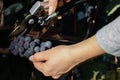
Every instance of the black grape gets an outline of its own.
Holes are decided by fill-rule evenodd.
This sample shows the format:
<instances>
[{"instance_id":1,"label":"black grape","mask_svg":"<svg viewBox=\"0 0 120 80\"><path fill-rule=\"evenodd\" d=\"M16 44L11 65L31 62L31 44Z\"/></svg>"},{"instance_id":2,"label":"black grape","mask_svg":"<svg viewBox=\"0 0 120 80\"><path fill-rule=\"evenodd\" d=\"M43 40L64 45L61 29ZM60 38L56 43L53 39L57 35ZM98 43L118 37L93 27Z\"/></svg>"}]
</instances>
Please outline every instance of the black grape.
<instances>
[{"instance_id":1,"label":"black grape","mask_svg":"<svg viewBox=\"0 0 120 80\"><path fill-rule=\"evenodd\" d=\"M44 46L44 43L46 42L41 42L40 47Z\"/></svg>"},{"instance_id":2,"label":"black grape","mask_svg":"<svg viewBox=\"0 0 120 80\"><path fill-rule=\"evenodd\" d=\"M30 41L30 47L33 48L37 45L36 44L33 40L31 43Z\"/></svg>"},{"instance_id":3,"label":"black grape","mask_svg":"<svg viewBox=\"0 0 120 80\"><path fill-rule=\"evenodd\" d=\"M41 46L40 49L40 51L45 51L46 50L44 46Z\"/></svg>"},{"instance_id":4,"label":"black grape","mask_svg":"<svg viewBox=\"0 0 120 80\"><path fill-rule=\"evenodd\" d=\"M15 44L14 49L18 50L18 48L19 48L17 44L16 46Z\"/></svg>"},{"instance_id":5,"label":"black grape","mask_svg":"<svg viewBox=\"0 0 120 80\"><path fill-rule=\"evenodd\" d=\"M44 44L45 47L47 48L51 48L52 46L52 45L51 41L46 41Z\"/></svg>"},{"instance_id":6,"label":"black grape","mask_svg":"<svg viewBox=\"0 0 120 80\"><path fill-rule=\"evenodd\" d=\"M25 44L24 43L23 41L19 41L18 44L19 47L21 47Z\"/></svg>"},{"instance_id":7,"label":"black grape","mask_svg":"<svg viewBox=\"0 0 120 80\"><path fill-rule=\"evenodd\" d=\"M33 39L29 36L26 36L25 38L25 42L29 42Z\"/></svg>"},{"instance_id":8,"label":"black grape","mask_svg":"<svg viewBox=\"0 0 120 80\"><path fill-rule=\"evenodd\" d=\"M19 55L22 57L24 57L24 53L23 55L24 51L24 48L23 47L19 47L18 51L19 49Z\"/></svg>"},{"instance_id":9,"label":"black grape","mask_svg":"<svg viewBox=\"0 0 120 80\"><path fill-rule=\"evenodd\" d=\"M15 44L14 41L11 41L9 48L11 50L13 50L15 48Z\"/></svg>"},{"instance_id":10,"label":"black grape","mask_svg":"<svg viewBox=\"0 0 120 80\"><path fill-rule=\"evenodd\" d=\"M40 47L38 46L37 45L34 49L34 51L35 53L40 51Z\"/></svg>"},{"instance_id":11,"label":"black grape","mask_svg":"<svg viewBox=\"0 0 120 80\"><path fill-rule=\"evenodd\" d=\"M29 42L25 42L24 44L24 48L27 49L30 47L30 43Z\"/></svg>"},{"instance_id":12,"label":"black grape","mask_svg":"<svg viewBox=\"0 0 120 80\"><path fill-rule=\"evenodd\" d=\"M18 39L16 38L14 38L13 42L12 40L10 45L14 45L14 46L18 44Z\"/></svg>"},{"instance_id":13,"label":"black grape","mask_svg":"<svg viewBox=\"0 0 120 80\"><path fill-rule=\"evenodd\" d=\"M25 40L25 39L22 35L19 40L20 41L24 42Z\"/></svg>"},{"instance_id":14,"label":"black grape","mask_svg":"<svg viewBox=\"0 0 120 80\"><path fill-rule=\"evenodd\" d=\"M27 59L29 57L34 53L33 48L29 48L29 49L25 51L24 55Z\"/></svg>"},{"instance_id":15,"label":"black grape","mask_svg":"<svg viewBox=\"0 0 120 80\"><path fill-rule=\"evenodd\" d=\"M12 55L16 55L14 56L18 55L18 50L14 49L10 51L14 54Z\"/></svg>"},{"instance_id":16,"label":"black grape","mask_svg":"<svg viewBox=\"0 0 120 80\"><path fill-rule=\"evenodd\" d=\"M34 39L34 41L35 43L40 44L40 40L38 39Z\"/></svg>"}]
</instances>

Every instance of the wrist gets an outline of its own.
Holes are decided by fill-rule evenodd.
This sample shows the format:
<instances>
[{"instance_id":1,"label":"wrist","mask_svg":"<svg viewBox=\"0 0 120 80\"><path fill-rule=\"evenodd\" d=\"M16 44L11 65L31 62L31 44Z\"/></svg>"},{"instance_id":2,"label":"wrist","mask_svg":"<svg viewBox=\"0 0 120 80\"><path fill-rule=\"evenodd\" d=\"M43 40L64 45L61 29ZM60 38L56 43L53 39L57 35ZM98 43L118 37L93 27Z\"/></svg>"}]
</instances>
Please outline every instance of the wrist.
<instances>
[{"instance_id":1,"label":"wrist","mask_svg":"<svg viewBox=\"0 0 120 80\"><path fill-rule=\"evenodd\" d=\"M95 35L93 36L92 37L85 40L79 43L69 46L69 48L70 52L69 50L71 57L72 55L73 60L78 64L79 63L81 63L96 56L103 55L101 54L105 53L103 49L101 49L101 48L98 44L96 40L96 36Z\"/></svg>"}]
</instances>

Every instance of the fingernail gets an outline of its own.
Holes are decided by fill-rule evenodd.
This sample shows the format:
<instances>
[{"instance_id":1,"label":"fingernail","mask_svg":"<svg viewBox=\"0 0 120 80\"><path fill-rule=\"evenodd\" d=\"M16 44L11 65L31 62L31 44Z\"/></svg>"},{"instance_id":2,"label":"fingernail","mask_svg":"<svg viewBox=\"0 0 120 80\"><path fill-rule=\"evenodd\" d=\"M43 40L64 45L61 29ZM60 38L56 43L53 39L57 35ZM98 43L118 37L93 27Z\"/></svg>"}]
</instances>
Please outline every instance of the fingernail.
<instances>
[{"instance_id":1,"label":"fingernail","mask_svg":"<svg viewBox=\"0 0 120 80\"><path fill-rule=\"evenodd\" d=\"M29 59L31 61L33 61L33 56L30 56Z\"/></svg>"},{"instance_id":2,"label":"fingernail","mask_svg":"<svg viewBox=\"0 0 120 80\"><path fill-rule=\"evenodd\" d=\"M51 15L53 11L53 7L51 5L49 8L48 14Z\"/></svg>"}]
</instances>

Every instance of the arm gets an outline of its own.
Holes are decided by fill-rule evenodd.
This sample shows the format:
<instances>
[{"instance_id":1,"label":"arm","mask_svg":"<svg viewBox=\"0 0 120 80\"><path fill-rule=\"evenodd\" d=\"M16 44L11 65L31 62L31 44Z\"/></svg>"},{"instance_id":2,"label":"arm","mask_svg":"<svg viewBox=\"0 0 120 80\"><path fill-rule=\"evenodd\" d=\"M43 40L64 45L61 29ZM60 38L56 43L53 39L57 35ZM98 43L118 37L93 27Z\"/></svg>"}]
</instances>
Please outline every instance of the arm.
<instances>
[{"instance_id":1,"label":"arm","mask_svg":"<svg viewBox=\"0 0 120 80\"><path fill-rule=\"evenodd\" d=\"M113 55L120 56L120 23L120 17L114 20L114 21L107 25L103 28L97 32L97 34L79 43L72 45L67 46L65 45L58 46L53 48L46 51L41 52L37 53L30 57L30 59L33 63L36 68L40 71L47 76L52 76L53 78L57 78L61 76L63 74L67 72L73 68L77 65L87 60L96 56L98 56L104 54L105 52L109 53Z\"/></svg>"},{"instance_id":2,"label":"arm","mask_svg":"<svg viewBox=\"0 0 120 80\"><path fill-rule=\"evenodd\" d=\"M77 65L87 60L96 56L98 56L104 54L105 52L109 53L113 55L120 56L120 17L118 17L118 18L97 32L97 34L79 43L72 45L67 46L65 45L58 46L53 48L46 51L41 52L37 53L30 57L30 59L33 63L35 67L45 75L48 76L52 76L53 78L57 78L61 76L63 74L67 72L73 68ZM58 3L52 3L57 0L51 0L52 2L49 3L49 14L55 11L56 5ZM50 10L50 6L54 6L53 10Z\"/></svg>"},{"instance_id":3,"label":"arm","mask_svg":"<svg viewBox=\"0 0 120 80\"><path fill-rule=\"evenodd\" d=\"M41 52L37 53L29 58L33 62L34 66L46 76L52 76L53 78L57 78L61 76L63 74L67 72L73 68L77 65L87 60L96 56L101 55L104 53L103 49L101 49L96 40L96 36L94 34L94 36L86 40L76 44L67 46L65 45L58 46L48 50Z\"/></svg>"}]
</instances>

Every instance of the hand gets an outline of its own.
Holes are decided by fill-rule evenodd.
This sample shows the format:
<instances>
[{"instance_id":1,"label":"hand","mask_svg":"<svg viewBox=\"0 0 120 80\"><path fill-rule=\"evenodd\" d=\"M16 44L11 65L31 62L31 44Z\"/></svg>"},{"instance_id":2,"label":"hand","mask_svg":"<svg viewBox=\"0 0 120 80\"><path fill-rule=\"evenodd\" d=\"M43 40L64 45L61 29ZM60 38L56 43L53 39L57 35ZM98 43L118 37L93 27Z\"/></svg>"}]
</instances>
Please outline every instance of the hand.
<instances>
[{"instance_id":1,"label":"hand","mask_svg":"<svg viewBox=\"0 0 120 80\"><path fill-rule=\"evenodd\" d=\"M29 58L33 63L35 67L36 68L40 71L46 76L51 76L56 79L58 78L63 74L67 72L73 68L76 64L75 61L75 57L72 56L70 52L69 46L65 46L61 45L62 46L58 46L48 50L41 52L35 54Z\"/></svg>"},{"instance_id":2,"label":"hand","mask_svg":"<svg viewBox=\"0 0 120 80\"><path fill-rule=\"evenodd\" d=\"M42 2L47 3L49 4L43 5L49 7L48 8L48 14L50 15L55 12L56 8L57 8L58 0L45 0ZM47 6L47 5L48 5L49 6Z\"/></svg>"},{"instance_id":3,"label":"hand","mask_svg":"<svg viewBox=\"0 0 120 80\"><path fill-rule=\"evenodd\" d=\"M95 35L83 41L76 44L71 45L67 46L63 45L55 47L45 51L37 53L30 57L29 59L33 62L34 66L46 76L51 76L56 79L60 77L63 74L67 72L73 68L77 65L87 60L96 56L98 56L104 54L105 52L99 45L97 42L96 36Z\"/></svg>"}]
</instances>

